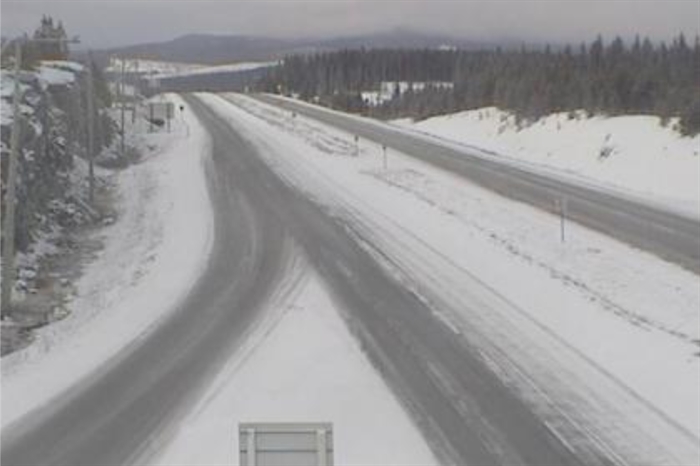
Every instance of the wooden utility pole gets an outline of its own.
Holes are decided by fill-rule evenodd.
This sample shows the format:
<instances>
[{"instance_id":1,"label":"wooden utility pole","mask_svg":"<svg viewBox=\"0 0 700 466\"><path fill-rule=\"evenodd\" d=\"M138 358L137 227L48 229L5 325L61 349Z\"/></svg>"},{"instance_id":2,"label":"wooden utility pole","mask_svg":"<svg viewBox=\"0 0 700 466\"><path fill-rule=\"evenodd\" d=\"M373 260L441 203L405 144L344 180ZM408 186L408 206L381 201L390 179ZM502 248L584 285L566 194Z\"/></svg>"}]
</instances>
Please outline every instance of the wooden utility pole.
<instances>
[{"instance_id":1,"label":"wooden utility pole","mask_svg":"<svg viewBox=\"0 0 700 466\"><path fill-rule=\"evenodd\" d=\"M3 318L8 314L11 301L15 278L15 271L14 262L16 183L16 177L21 129L20 114L21 87L19 77L22 58L22 44L20 39L16 39L15 46L15 55L14 74L15 84L13 100L13 122L12 127L10 157L8 166L6 194L5 199L5 213L3 221L2 258L2 277L0 304Z\"/></svg>"},{"instance_id":2,"label":"wooden utility pole","mask_svg":"<svg viewBox=\"0 0 700 466\"><path fill-rule=\"evenodd\" d=\"M132 95L132 125L136 123L136 101L137 103L136 95L137 89L139 89L140 80L139 69L139 59L137 58L135 62L135 71L132 75L133 94Z\"/></svg>"},{"instance_id":3,"label":"wooden utility pole","mask_svg":"<svg viewBox=\"0 0 700 466\"><path fill-rule=\"evenodd\" d=\"M121 127L120 144L120 153L123 159L125 156L125 113L124 90L125 68L125 60L122 56L121 61L121 70L119 91L120 103L120 109L121 113L120 118Z\"/></svg>"},{"instance_id":4,"label":"wooden utility pole","mask_svg":"<svg viewBox=\"0 0 700 466\"><path fill-rule=\"evenodd\" d=\"M89 178L89 201L94 204L94 167L95 145L95 117L96 119L94 100L94 90L92 53L89 50L88 55L87 106L87 115L88 146Z\"/></svg>"}]
</instances>

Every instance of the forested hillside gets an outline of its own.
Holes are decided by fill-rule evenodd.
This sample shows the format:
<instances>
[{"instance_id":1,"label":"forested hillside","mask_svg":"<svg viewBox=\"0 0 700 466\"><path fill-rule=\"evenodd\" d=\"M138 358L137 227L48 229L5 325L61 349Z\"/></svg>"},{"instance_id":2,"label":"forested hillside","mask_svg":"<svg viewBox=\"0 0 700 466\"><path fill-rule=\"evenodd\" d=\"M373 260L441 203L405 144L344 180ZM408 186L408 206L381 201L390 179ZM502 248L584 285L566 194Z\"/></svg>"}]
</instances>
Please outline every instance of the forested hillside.
<instances>
[{"instance_id":1,"label":"forested hillside","mask_svg":"<svg viewBox=\"0 0 700 466\"><path fill-rule=\"evenodd\" d=\"M90 116L87 105L88 78L87 65L65 60L68 54L65 43L23 40L22 45L22 57L19 74L14 72L14 54L3 55L2 79L0 83L2 114L0 120L0 160L2 164L2 209L4 221L12 133L15 119L19 121L19 146L16 188L15 246L20 251L25 253L40 237L55 233L63 227L69 227L85 218L87 210L86 201L87 127ZM109 92L99 70L93 66L92 75L95 92L96 152L110 144L115 131L106 109L110 104ZM50 17L44 17L33 39L65 39L66 35L61 24L55 25ZM16 81L20 86L18 115L12 112Z\"/></svg>"},{"instance_id":2,"label":"forested hillside","mask_svg":"<svg viewBox=\"0 0 700 466\"><path fill-rule=\"evenodd\" d=\"M512 111L520 118L535 119L553 112L585 110L593 114L652 114L664 117L680 117L682 133L693 134L700 132L700 39L696 38L692 44L681 34L669 45L639 38L629 45L619 37L606 44L600 36L593 42L576 47L505 50L500 49L477 51L429 49L421 50L353 50L288 57L280 67L271 71L261 85L264 90L298 94L302 98L345 110L361 112L384 118L409 117L423 118L438 114L490 106ZM413 85L376 105L362 97L365 92L380 89L383 82L423 83L420 87ZM454 84L450 87L429 85L448 81Z\"/></svg>"}]
</instances>

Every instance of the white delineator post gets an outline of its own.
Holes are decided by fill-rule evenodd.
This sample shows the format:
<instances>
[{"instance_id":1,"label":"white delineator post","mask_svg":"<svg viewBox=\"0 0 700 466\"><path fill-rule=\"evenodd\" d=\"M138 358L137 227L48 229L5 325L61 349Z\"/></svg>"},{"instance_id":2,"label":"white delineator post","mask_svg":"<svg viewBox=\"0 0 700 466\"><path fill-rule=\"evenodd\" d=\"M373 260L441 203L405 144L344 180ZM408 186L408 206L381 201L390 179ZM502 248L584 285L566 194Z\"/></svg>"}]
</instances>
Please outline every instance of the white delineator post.
<instances>
[{"instance_id":1,"label":"white delineator post","mask_svg":"<svg viewBox=\"0 0 700 466\"><path fill-rule=\"evenodd\" d=\"M567 202L566 198L560 199L562 200L556 199L556 206L560 216L560 239L563 244L566 239L565 231L565 227L567 211Z\"/></svg>"}]
</instances>

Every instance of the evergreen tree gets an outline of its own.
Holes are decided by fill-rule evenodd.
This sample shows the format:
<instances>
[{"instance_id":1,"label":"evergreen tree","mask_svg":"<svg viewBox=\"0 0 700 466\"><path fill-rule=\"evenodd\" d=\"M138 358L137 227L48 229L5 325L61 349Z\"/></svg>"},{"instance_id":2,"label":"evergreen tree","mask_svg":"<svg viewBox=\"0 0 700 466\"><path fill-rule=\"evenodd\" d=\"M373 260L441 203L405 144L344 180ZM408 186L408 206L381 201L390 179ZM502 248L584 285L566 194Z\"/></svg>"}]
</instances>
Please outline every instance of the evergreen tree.
<instances>
[{"instance_id":1,"label":"evergreen tree","mask_svg":"<svg viewBox=\"0 0 700 466\"><path fill-rule=\"evenodd\" d=\"M67 36L63 25L60 21L54 26L53 18L49 16L43 16L40 25L35 31L33 36L38 54L38 59L43 60L66 60L68 57L68 51Z\"/></svg>"},{"instance_id":2,"label":"evergreen tree","mask_svg":"<svg viewBox=\"0 0 700 466\"><path fill-rule=\"evenodd\" d=\"M700 39L696 37L692 47L682 33L667 46L664 42L656 46L647 38L636 37L629 47L619 36L606 45L601 35L589 44L582 43L575 51L570 47L534 49L529 50L523 46L510 50L392 50L362 49L293 56L286 58L281 66L271 71L261 85L264 90L275 91L280 88L305 98L346 110L369 113L381 117L423 117L445 112L493 106L512 111L521 119L535 119L552 112L584 110L591 114L655 114L664 117L677 116L681 118L681 127L686 134L697 134L700 103ZM423 83L420 88L413 84L410 92L396 91L392 99L377 107L370 106L358 97L362 91L379 91L383 83ZM441 88L433 83L451 82L451 88Z\"/></svg>"}]
</instances>

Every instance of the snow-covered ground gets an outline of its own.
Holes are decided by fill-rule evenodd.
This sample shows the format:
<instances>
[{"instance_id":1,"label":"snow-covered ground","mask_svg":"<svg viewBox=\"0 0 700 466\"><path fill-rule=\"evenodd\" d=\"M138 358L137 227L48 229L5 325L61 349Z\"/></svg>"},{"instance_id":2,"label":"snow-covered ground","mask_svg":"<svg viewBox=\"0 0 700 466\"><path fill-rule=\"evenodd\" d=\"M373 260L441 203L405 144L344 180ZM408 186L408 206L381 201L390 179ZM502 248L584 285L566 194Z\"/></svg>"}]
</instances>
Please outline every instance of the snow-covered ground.
<instances>
[{"instance_id":1,"label":"snow-covered ground","mask_svg":"<svg viewBox=\"0 0 700 466\"><path fill-rule=\"evenodd\" d=\"M132 341L145 337L188 291L206 263L211 241L212 214L202 169L203 159L208 156L210 143L206 132L190 112L186 121L174 120L171 134L143 134L131 143L149 151L144 161L118 174L119 220L103 232L105 248L87 268L68 307L71 313L66 319L39 330L33 345L2 359L2 428L55 397L105 362ZM240 422L293 421L325 421L333 423L336 464L366 464L428 465L438 464L416 426L365 357L337 312L337 307L301 255L242 346L233 356L200 402L162 444L153 445L145 456L159 464L230 464L238 446L237 427ZM178 105L181 101L176 96L168 96Z\"/></svg>"},{"instance_id":2,"label":"snow-covered ground","mask_svg":"<svg viewBox=\"0 0 700 466\"><path fill-rule=\"evenodd\" d=\"M368 106L377 106L387 102L399 95L399 96L409 91L418 92L424 91L427 89L450 89L454 86L452 82L438 81L421 82L393 81L382 81L379 85L379 90L370 90L361 92L361 96Z\"/></svg>"},{"instance_id":3,"label":"snow-covered ground","mask_svg":"<svg viewBox=\"0 0 700 466\"><path fill-rule=\"evenodd\" d=\"M180 427L154 463L161 466L238 464L238 423L246 422L333 422L335 465L403 465L429 466L437 463L418 430L369 363L337 312L335 304L316 275L302 259L298 258L295 266L264 313L263 320L223 370L202 400Z\"/></svg>"},{"instance_id":4,"label":"snow-covered ground","mask_svg":"<svg viewBox=\"0 0 700 466\"><path fill-rule=\"evenodd\" d=\"M59 60L44 60L38 65L34 71L22 71L20 82L20 88L22 96L26 92L31 89L31 85L22 81L32 76L36 77L41 88L45 89L49 86L70 86L78 80L79 75L83 70L83 66L75 62ZM0 98L2 99L0 107L0 123L4 126L8 126L12 124L13 118L12 102L15 90L15 85L14 72L3 69L0 73ZM20 111L25 116L35 116L36 110L26 103L20 103ZM32 106L36 100L30 100Z\"/></svg>"},{"instance_id":5,"label":"snow-covered ground","mask_svg":"<svg viewBox=\"0 0 700 466\"><path fill-rule=\"evenodd\" d=\"M79 73L84 71L85 67L80 63L75 62L66 60L42 60L41 63L42 66L50 67L69 71L73 71L75 73Z\"/></svg>"},{"instance_id":6,"label":"snow-covered ground","mask_svg":"<svg viewBox=\"0 0 700 466\"><path fill-rule=\"evenodd\" d=\"M129 73L138 73L144 75L149 79L160 79L198 75L203 74L226 73L246 71L278 65L277 61L261 62L243 62L215 65L208 65L172 62L152 60L134 59L124 59L123 62L125 71ZM114 57L110 60L110 64L105 71L119 73L122 68L122 59Z\"/></svg>"},{"instance_id":7,"label":"snow-covered ground","mask_svg":"<svg viewBox=\"0 0 700 466\"><path fill-rule=\"evenodd\" d=\"M71 84L77 79L77 75L83 72L84 68L81 64L69 61L53 60L45 60L47 61L42 61L37 69L37 73L40 79L47 85L61 86Z\"/></svg>"},{"instance_id":8,"label":"snow-covered ground","mask_svg":"<svg viewBox=\"0 0 700 466\"><path fill-rule=\"evenodd\" d=\"M20 164L19 173L23 173L23 167L30 171L19 178L19 192L28 189L23 183L46 179L41 177L41 172L49 173L58 166L66 143L66 133L56 128L50 130L47 142L52 158L38 160L36 152L36 140L49 128L60 126L66 114L56 106L51 91L45 92L50 87L55 87L58 92L73 92L83 70L83 66L76 62L60 60L41 60L35 69L22 71L19 83L21 92L20 109L24 123L29 126L22 133L22 138L27 144L20 159L25 165ZM14 291L21 300L28 289L27 282L36 278L39 263L48 256L59 252L54 244L62 234L62 229L55 220L59 211L76 224L84 224L92 210L80 201L87 196L87 187L83 180L87 179L87 161L74 156L70 172L59 174L70 179L69 188L52 192L53 198L47 201L48 212L34 212L35 219L41 226L32 230L31 242L24 251L17 251L16 262L18 279ZM13 107L16 80L13 72L3 69L0 81L0 123L9 134L14 120ZM1 141L3 156L9 155L9 136Z\"/></svg>"},{"instance_id":9,"label":"snow-covered ground","mask_svg":"<svg viewBox=\"0 0 700 466\"><path fill-rule=\"evenodd\" d=\"M567 243L560 244L558 218L503 198L392 150L383 168L381 148L365 140L357 158L352 135L238 95L229 95L242 109L209 94L205 101L231 121L261 150L264 157L284 178L354 224L354 232L390 271L426 298L445 325L468 338L506 382L518 390L556 431L565 434L569 417L603 445L613 445L641 464L697 464L700 432L700 289L696 275L578 225L568 225ZM143 162L119 174L121 218L105 231L105 248L79 282L69 317L40 331L37 343L2 360L2 427L44 403L101 364L134 338L143 338L190 288L206 261L211 239L211 213L202 166L209 144L206 132L187 111L188 138L181 120L174 121L172 135L146 135L143 143L155 149ZM431 464L435 461L420 435L349 334L319 279L301 257L242 349L234 355L205 396L165 445L154 446L158 464L225 464L237 455L237 423L265 421L333 421L337 464Z\"/></svg>"},{"instance_id":10,"label":"snow-covered ground","mask_svg":"<svg viewBox=\"0 0 700 466\"><path fill-rule=\"evenodd\" d=\"M115 175L118 188L118 220L101 233L105 247L87 268L76 286L76 293L68 305L71 315L38 331L33 344L2 359L2 426L6 426L27 412L42 405L99 366L135 339L144 337L175 304L186 295L207 261L212 239L213 218L202 165L209 151L209 136L193 116L185 115L186 120L174 120L172 133L148 134L142 133L140 146L147 151L142 161ZM178 105L181 101L177 96L169 96Z\"/></svg>"},{"instance_id":11,"label":"snow-covered ground","mask_svg":"<svg viewBox=\"0 0 700 466\"><path fill-rule=\"evenodd\" d=\"M197 64L173 62L154 60L127 58L111 57L109 65L105 69L106 72L119 73L123 69L127 72L150 74L171 73L177 73L189 71L203 67L204 65Z\"/></svg>"},{"instance_id":12,"label":"snow-covered ground","mask_svg":"<svg viewBox=\"0 0 700 466\"><path fill-rule=\"evenodd\" d=\"M515 203L409 157L389 151L387 169L383 169L381 147L365 141L357 158L352 135L238 95L229 95L244 111L215 96L204 96L208 103L246 133L281 176L353 223L358 233L392 272L415 287L434 305L436 315L453 331L467 335L508 383L515 386L547 420L555 411L585 427L601 444L612 445L641 462L664 464L696 464L700 458L700 356L700 288L697 275L576 224L567 225L567 242L559 243L559 218L524 205Z\"/></svg>"},{"instance_id":13,"label":"snow-covered ground","mask_svg":"<svg viewBox=\"0 0 700 466\"><path fill-rule=\"evenodd\" d=\"M227 73L247 71L274 66L278 65L278 62L273 61L271 62L242 62L229 64L210 66L205 66L173 72L171 71L154 74L148 77L150 79L162 79L167 78L191 76L207 74Z\"/></svg>"},{"instance_id":14,"label":"snow-covered ground","mask_svg":"<svg viewBox=\"0 0 700 466\"><path fill-rule=\"evenodd\" d=\"M537 168L548 168L615 188L626 190L700 219L700 134L693 137L682 137L674 128L675 120L671 119L665 127L660 118L652 116L587 117L583 112L552 114L532 124L519 127L513 115L495 108L484 108L430 118L422 121L396 120L395 124L442 139L481 149L489 155L511 161L524 163Z\"/></svg>"}]
</instances>

